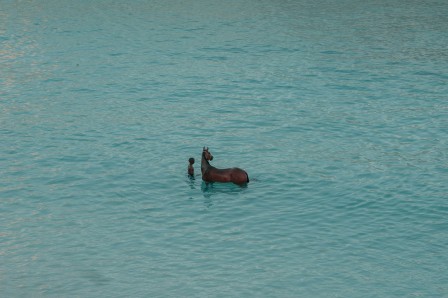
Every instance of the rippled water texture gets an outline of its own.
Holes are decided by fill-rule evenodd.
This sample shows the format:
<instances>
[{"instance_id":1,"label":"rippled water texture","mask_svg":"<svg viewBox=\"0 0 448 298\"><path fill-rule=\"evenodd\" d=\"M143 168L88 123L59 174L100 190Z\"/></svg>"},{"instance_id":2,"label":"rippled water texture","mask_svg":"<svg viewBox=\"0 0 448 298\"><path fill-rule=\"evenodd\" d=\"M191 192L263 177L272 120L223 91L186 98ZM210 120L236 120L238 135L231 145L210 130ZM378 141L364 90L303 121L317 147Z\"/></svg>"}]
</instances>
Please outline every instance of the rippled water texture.
<instances>
[{"instance_id":1,"label":"rippled water texture","mask_svg":"<svg viewBox=\"0 0 448 298\"><path fill-rule=\"evenodd\" d=\"M270 1L264 0L212 1L16 1L0 0L0 294L4 297L448 297L448 100L448 4L444 1L351 1ZM209 146L215 167L240 167L248 171L251 181L246 187L218 183L206 185L200 178L201 147ZM186 174L188 157L195 157L196 179L190 180Z\"/></svg>"}]
</instances>

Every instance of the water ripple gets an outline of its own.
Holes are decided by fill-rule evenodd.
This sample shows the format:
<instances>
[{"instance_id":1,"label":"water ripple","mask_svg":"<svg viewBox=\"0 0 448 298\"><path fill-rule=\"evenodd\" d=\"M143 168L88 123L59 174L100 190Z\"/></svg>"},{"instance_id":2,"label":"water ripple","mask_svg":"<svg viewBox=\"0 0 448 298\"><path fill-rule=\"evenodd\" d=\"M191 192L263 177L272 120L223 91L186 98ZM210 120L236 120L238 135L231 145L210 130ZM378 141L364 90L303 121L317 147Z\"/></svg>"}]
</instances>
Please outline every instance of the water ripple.
<instances>
[{"instance_id":1,"label":"water ripple","mask_svg":"<svg viewBox=\"0 0 448 298\"><path fill-rule=\"evenodd\" d=\"M447 5L442 1L409 4L402 0L384 5L287 1L273 5L268 1L248 2L197 2L188 4L156 1L69 3L64 2L23 3L1 3L0 28L0 61L4 66L0 75L0 177L0 287L4 296L181 296L202 297L217 296L338 297L443 296L448 290L447 269L447 153L446 15ZM223 168L237 166L247 170L252 181L245 187L228 184L205 184L200 177L201 147L208 146L214 155L213 165ZM195 157L195 180L186 176L187 158Z\"/></svg>"}]
</instances>

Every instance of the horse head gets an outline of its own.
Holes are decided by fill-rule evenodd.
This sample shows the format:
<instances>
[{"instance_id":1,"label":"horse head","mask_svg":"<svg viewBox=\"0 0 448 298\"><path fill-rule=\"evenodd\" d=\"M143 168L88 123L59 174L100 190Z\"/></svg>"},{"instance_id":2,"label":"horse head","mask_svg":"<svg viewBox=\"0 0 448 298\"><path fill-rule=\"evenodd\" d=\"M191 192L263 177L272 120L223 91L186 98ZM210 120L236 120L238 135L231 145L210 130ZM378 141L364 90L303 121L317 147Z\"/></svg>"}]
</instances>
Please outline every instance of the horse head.
<instances>
[{"instance_id":1,"label":"horse head","mask_svg":"<svg viewBox=\"0 0 448 298\"><path fill-rule=\"evenodd\" d=\"M206 160L209 161L213 160L213 156L212 155L209 151L208 147L203 147L203 155Z\"/></svg>"}]
</instances>

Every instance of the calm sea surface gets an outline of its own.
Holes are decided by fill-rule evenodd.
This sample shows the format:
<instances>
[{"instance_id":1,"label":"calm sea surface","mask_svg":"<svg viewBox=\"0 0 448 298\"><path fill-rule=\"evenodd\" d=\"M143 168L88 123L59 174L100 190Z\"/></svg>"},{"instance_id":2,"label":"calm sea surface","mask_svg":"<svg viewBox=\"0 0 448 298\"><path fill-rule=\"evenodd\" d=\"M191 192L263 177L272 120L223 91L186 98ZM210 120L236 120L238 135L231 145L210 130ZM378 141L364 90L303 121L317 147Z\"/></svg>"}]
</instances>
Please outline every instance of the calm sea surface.
<instances>
[{"instance_id":1,"label":"calm sea surface","mask_svg":"<svg viewBox=\"0 0 448 298\"><path fill-rule=\"evenodd\" d=\"M448 4L445 0L311 1L270 1L266 0L196 1L86 1L18 1L0 0L0 297L448 297ZM247 170L252 181L245 187L217 183L207 186L200 178L201 147L208 146L215 158L211 164L223 168L237 166ZM196 180L187 178L188 157L195 157Z\"/></svg>"}]
</instances>

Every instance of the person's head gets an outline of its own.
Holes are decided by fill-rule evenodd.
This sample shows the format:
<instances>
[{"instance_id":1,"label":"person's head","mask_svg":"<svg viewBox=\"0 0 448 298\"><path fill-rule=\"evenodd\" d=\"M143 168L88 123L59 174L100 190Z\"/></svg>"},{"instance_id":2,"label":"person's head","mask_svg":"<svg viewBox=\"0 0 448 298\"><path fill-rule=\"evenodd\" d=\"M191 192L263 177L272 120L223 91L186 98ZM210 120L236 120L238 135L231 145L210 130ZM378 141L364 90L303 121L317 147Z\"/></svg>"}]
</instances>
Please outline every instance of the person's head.
<instances>
[{"instance_id":1,"label":"person's head","mask_svg":"<svg viewBox=\"0 0 448 298\"><path fill-rule=\"evenodd\" d=\"M195 160L194 158L189 158L189 162L190 164L194 164Z\"/></svg>"}]
</instances>

